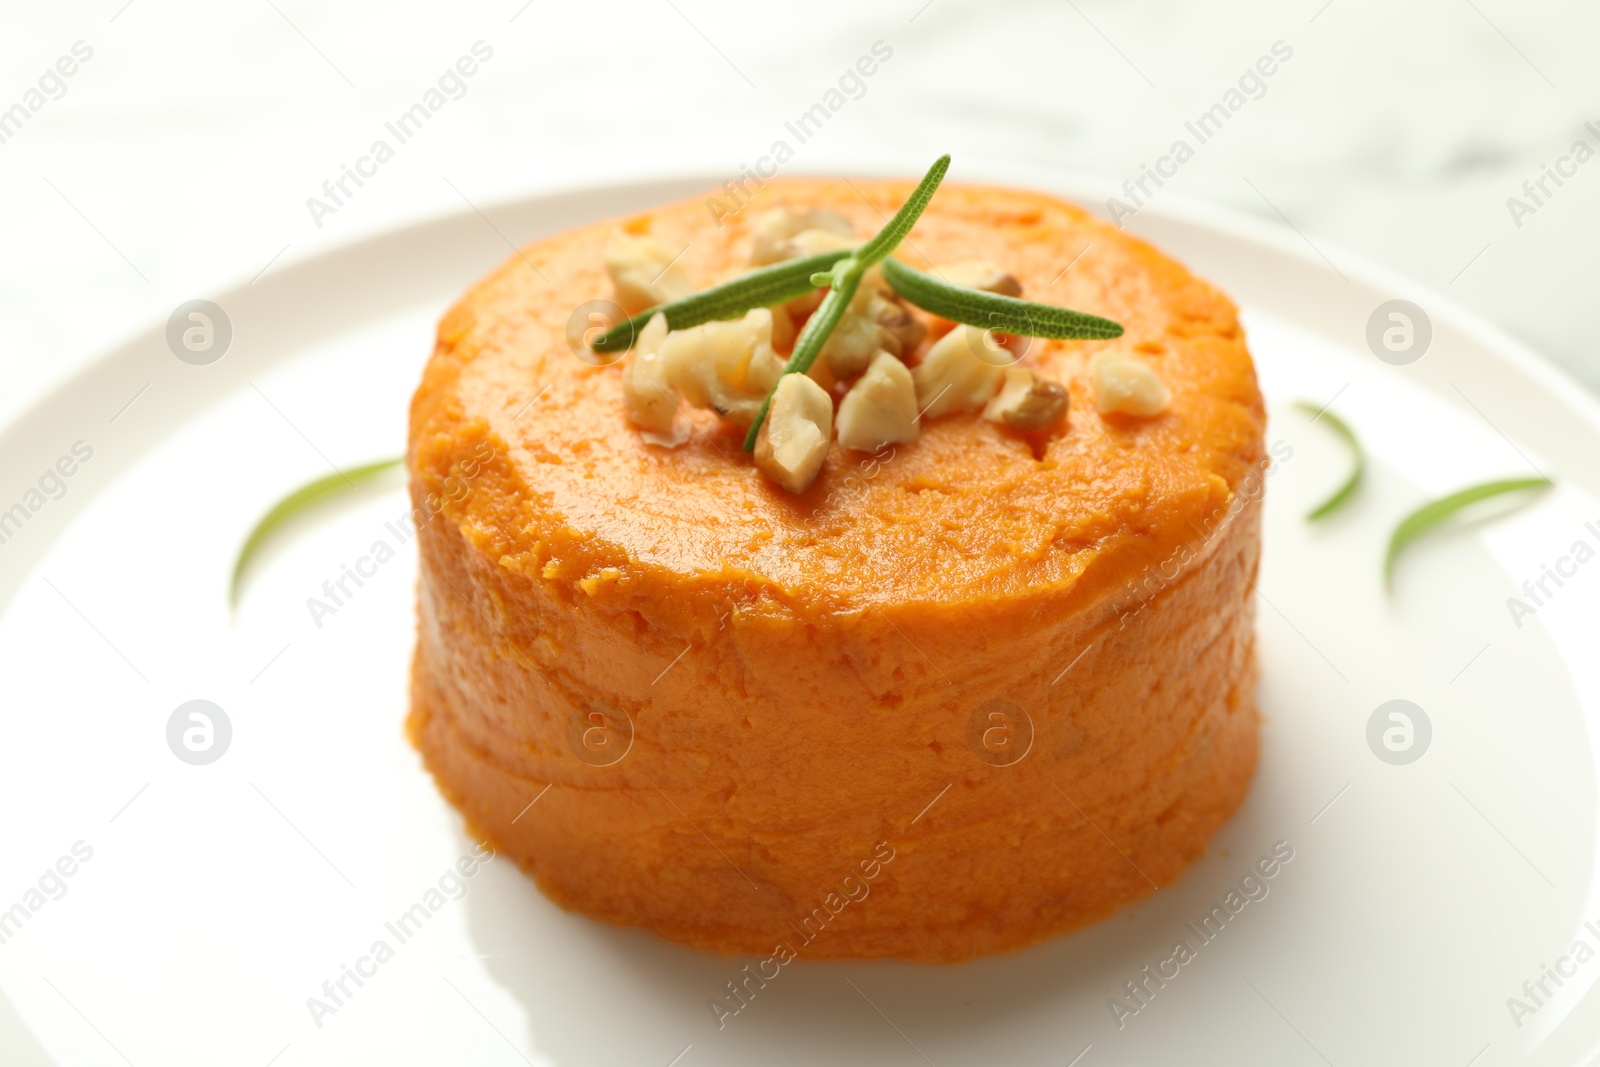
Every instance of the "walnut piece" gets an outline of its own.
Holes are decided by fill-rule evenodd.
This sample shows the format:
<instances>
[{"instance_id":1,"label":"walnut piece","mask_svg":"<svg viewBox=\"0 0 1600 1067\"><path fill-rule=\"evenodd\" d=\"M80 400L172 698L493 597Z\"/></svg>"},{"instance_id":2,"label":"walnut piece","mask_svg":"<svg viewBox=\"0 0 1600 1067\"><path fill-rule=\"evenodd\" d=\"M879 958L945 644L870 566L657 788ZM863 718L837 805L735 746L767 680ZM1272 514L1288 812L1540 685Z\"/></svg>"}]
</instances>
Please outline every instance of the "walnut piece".
<instances>
[{"instance_id":1,"label":"walnut piece","mask_svg":"<svg viewBox=\"0 0 1600 1067\"><path fill-rule=\"evenodd\" d=\"M832 432L833 406L829 394L805 375L789 374L782 377L774 391L770 408L759 432L754 450L754 463L772 481L793 493L804 492L817 477L827 453Z\"/></svg>"},{"instance_id":2,"label":"walnut piece","mask_svg":"<svg viewBox=\"0 0 1600 1067\"><path fill-rule=\"evenodd\" d=\"M983 412L983 417L990 421L1003 423L1023 431L1039 431L1054 428L1063 422L1067 412L1069 398L1064 388L1056 382L1041 378L1021 366L1006 369L1004 382L999 392L989 402Z\"/></svg>"},{"instance_id":3,"label":"walnut piece","mask_svg":"<svg viewBox=\"0 0 1600 1067\"><path fill-rule=\"evenodd\" d=\"M669 381L688 403L697 407L709 408L736 424L747 428L753 421L767 393L780 375L783 363L771 346L774 310L757 307L738 320L709 322L686 330L670 332L661 348Z\"/></svg>"},{"instance_id":4,"label":"walnut piece","mask_svg":"<svg viewBox=\"0 0 1600 1067\"><path fill-rule=\"evenodd\" d=\"M804 252L796 238L807 233L806 243L812 244L825 239L810 235L814 233L850 239L842 247L848 247L855 242L853 225L841 215L825 208L798 212L785 208L777 208L760 216L753 225L754 242L750 258L751 266L762 266L830 249L818 246L812 252Z\"/></svg>"},{"instance_id":5,"label":"walnut piece","mask_svg":"<svg viewBox=\"0 0 1600 1067\"><path fill-rule=\"evenodd\" d=\"M1117 413L1146 417L1157 415L1165 409L1171 399L1170 391L1151 367L1142 360L1103 351L1091 363L1091 379L1096 409L1102 414Z\"/></svg>"},{"instance_id":6,"label":"walnut piece","mask_svg":"<svg viewBox=\"0 0 1600 1067\"><path fill-rule=\"evenodd\" d=\"M658 435L673 435L679 397L696 407L709 408L738 425L748 427L781 372L784 361L772 350L773 309L757 308L738 320L709 322L689 329L667 332L664 315L654 315L644 329L623 370L623 404L629 420L642 429Z\"/></svg>"},{"instance_id":7,"label":"walnut piece","mask_svg":"<svg viewBox=\"0 0 1600 1067\"><path fill-rule=\"evenodd\" d=\"M935 343L912 373L917 399L924 417L937 418L950 413L984 407L1001 385L1005 367L1016 358L997 344L990 333L978 327L962 325L951 331Z\"/></svg>"},{"instance_id":8,"label":"walnut piece","mask_svg":"<svg viewBox=\"0 0 1600 1067\"><path fill-rule=\"evenodd\" d=\"M617 302L627 314L632 315L651 307L687 296L694 291L674 261L675 254L655 238L629 234L619 230L613 233L604 252L604 266L613 284Z\"/></svg>"},{"instance_id":9,"label":"walnut piece","mask_svg":"<svg viewBox=\"0 0 1600 1067\"><path fill-rule=\"evenodd\" d=\"M865 373L857 380L840 402L836 422L838 440L843 447L873 453L886 444L913 441L919 436L917 397L911 371L895 356L880 350L873 358Z\"/></svg>"},{"instance_id":10,"label":"walnut piece","mask_svg":"<svg viewBox=\"0 0 1600 1067\"><path fill-rule=\"evenodd\" d=\"M640 429L659 435L673 437L678 415L675 389L671 383L661 349L668 332L665 315L654 314L640 332L633 350L628 356L622 375L624 408L627 418Z\"/></svg>"},{"instance_id":11,"label":"walnut piece","mask_svg":"<svg viewBox=\"0 0 1600 1067\"><path fill-rule=\"evenodd\" d=\"M970 260L937 266L933 272L936 277L950 284L1012 297L1021 297L1022 288L1018 280L1002 268L988 261Z\"/></svg>"}]
</instances>

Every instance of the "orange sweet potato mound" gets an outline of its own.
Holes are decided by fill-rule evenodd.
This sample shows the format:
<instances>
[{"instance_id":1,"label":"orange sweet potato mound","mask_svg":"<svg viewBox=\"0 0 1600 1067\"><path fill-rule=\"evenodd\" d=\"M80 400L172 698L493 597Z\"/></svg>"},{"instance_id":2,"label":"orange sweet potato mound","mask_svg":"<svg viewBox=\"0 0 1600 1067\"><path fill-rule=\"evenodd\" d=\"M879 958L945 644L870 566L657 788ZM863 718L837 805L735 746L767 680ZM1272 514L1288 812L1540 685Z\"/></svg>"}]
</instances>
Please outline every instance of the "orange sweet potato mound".
<instances>
[{"instance_id":1,"label":"orange sweet potato mound","mask_svg":"<svg viewBox=\"0 0 1600 1067\"><path fill-rule=\"evenodd\" d=\"M740 449L740 431L702 412L690 441L674 451L645 443L623 417L619 366L591 367L571 354L565 328L577 304L610 295L601 250L616 225L659 237L698 287L744 271L753 217L772 206L833 208L871 234L911 190L908 182L773 181L721 226L699 198L536 241L472 288L446 316L411 410L408 459L414 499L440 513L421 528L420 620L409 731L440 786L478 834L525 866L552 900L597 918L722 953L948 961L1019 948L1091 922L1179 877L1246 794L1258 754L1251 588L1259 555L1264 409L1235 309L1223 295L1147 245L1045 194L947 184L897 254L910 265L989 259L1021 279L1025 297L1114 318L1128 329L1117 341L1035 341L1023 364L1064 383L1072 399L1066 428L1040 439L963 414L927 422L920 440L870 456L833 447L818 482L798 497L769 484ZM1150 420L1096 414L1089 391L1088 357L1105 348L1145 358L1173 391L1171 407Z\"/></svg>"}]
</instances>

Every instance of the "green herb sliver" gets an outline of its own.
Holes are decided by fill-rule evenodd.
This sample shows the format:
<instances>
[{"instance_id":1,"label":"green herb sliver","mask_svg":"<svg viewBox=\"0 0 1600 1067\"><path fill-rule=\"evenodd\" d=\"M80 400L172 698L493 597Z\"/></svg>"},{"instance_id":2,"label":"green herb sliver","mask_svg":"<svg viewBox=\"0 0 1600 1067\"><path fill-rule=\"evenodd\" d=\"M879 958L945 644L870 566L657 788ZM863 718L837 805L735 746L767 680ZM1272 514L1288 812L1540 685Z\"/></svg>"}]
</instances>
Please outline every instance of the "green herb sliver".
<instances>
[{"instance_id":1,"label":"green herb sliver","mask_svg":"<svg viewBox=\"0 0 1600 1067\"><path fill-rule=\"evenodd\" d=\"M260 548L274 532L297 513L318 502L350 488L356 487L403 462L402 458L397 457L354 468L317 479L300 487L283 498L262 517L251 531L239 552L230 581L230 605L236 605L241 587L241 579L248 565Z\"/></svg>"},{"instance_id":2,"label":"green herb sliver","mask_svg":"<svg viewBox=\"0 0 1600 1067\"><path fill-rule=\"evenodd\" d=\"M754 308L775 306L811 292L814 287L811 280L814 273L827 270L852 253L847 250L837 250L757 269L679 300L655 306L613 326L590 345L596 353L621 352L631 349L639 333L652 317L659 313L665 315L668 329L679 330L709 322L737 318Z\"/></svg>"},{"instance_id":3,"label":"green herb sliver","mask_svg":"<svg viewBox=\"0 0 1600 1067\"><path fill-rule=\"evenodd\" d=\"M830 269L816 273L811 278L812 286L828 286L829 290L818 308L807 321L796 341L792 354L779 377L808 371L851 302L866 271L885 259L909 233L933 196L949 167L951 157L947 154L936 160L909 198L883 228L860 248L837 261ZM775 382L750 427L743 444L744 451L752 452L776 390Z\"/></svg>"},{"instance_id":4,"label":"green herb sliver","mask_svg":"<svg viewBox=\"0 0 1600 1067\"><path fill-rule=\"evenodd\" d=\"M856 257L863 265L863 270L887 258L909 234L920 216L928 205L948 170L951 160L950 154L945 154L935 161L908 199L884 227L859 250Z\"/></svg>"},{"instance_id":5,"label":"green herb sliver","mask_svg":"<svg viewBox=\"0 0 1600 1067\"><path fill-rule=\"evenodd\" d=\"M1119 323L1100 317L1059 307L954 285L889 258L882 263L884 277L895 291L908 302L924 310L953 321L1003 332L1033 337L1074 340L1083 339L1113 339L1123 335L1124 329Z\"/></svg>"},{"instance_id":6,"label":"green herb sliver","mask_svg":"<svg viewBox=\"0 0 1600 1067\"><path fill-rule=\"evenodd\" d=\"M1473 504L1506 493L1547 488L1553 484L1546 477L1494 481L1467 488L1422 506L1403 519L1392 533L1385 559L1384 569L1385 587L1391 590L1394 567L1397 558L1408 545L1458 512Z\"/></svg>"},{"instance_id":7,"label":"green herb sliver","mask_svg":"<svg viewBox=\"0 0 1600 1067\"><path fill-rule=\"evenodd\" d=\"M1346 443L1351 454L1352 468L1347 480L1326 500L1306 515L1307 520L1314 521L1327 516L1342 506L1354 495L1364 475L1366 461L1364 451L1354 432L1346 423L1325 408L1304 400L1296 402L1295 407L1313 416L1313 421L1325 420Z\"/></svg>"}]
</instances>

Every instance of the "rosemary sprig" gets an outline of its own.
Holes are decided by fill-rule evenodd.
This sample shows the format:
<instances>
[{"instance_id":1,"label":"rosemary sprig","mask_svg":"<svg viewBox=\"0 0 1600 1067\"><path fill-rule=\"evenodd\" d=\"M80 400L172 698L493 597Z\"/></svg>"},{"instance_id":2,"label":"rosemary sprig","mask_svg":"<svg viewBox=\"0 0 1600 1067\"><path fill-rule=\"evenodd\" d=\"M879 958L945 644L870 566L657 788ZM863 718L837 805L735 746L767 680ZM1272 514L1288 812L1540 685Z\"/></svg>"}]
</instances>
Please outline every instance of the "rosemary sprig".
<instances>
[{"instance_id":1,"label":"rosemary sprig","mask_svg":"<svg viewBox=\"0 0 1600 1067\"><path fill-rule=\"evenodd\" d=\"M949 168L951 158L948 153L937 159L908 199L884 228L864 245L857 254L857 259L864 264L863 270L885 259L909 235L917 220L926 208Z\"/></svg>"},{"instance_id":2,"label":"rosemary sprig","mask_svg":"<svg viewBox=\"0 0 1600 1067\"><path fill-rule=\"evenodd\" d=\"M830 290L808 320L796 340L790 359L785 365L779 379L791 373L803 373L809 369L846 310L859 284L859 276L846 279ZM762 424L769 410L772 396L776 389L776 382L756 415L743 443L743 451L753 451Z\"/></svg>"},{"instance_id":3,"label":"rosemary sprig","mask_svg":"<svg viewBox=\"0 0 1600 1067\"><path fill-rule=\"evenodd\" d=\"M829 291L818 308L807 321L780 376L808 371L851 302L866 271L885 259L909 233L933 196L949 167L951 157L947 154L936 160L912 194L885 226L860 248L838 260L830 269L812 274L810 281L816 287L829 286ZM776 388L775 383L752 423L743 444L746 453L753 450Z\"/></svg>"},{"instance_id":4,"label":"rosemary sprig","mask_svg":"<svg viewBox=\"0 0 1600 1067\"><path fill-rule=\"evenodd\" d=\"M1354 432L1346 423L1326 409L1308 401L1296 401L1296 407L1313 416L1313 422L1319 418L1326 421L1347 444L1352 460L1352 469L1345 482L1327 499L1306 515L1307 520L1318 520L1334 512L1353 496L1364 476L1365 466L1364 450Z\"/></svg>"},{"instance_id":5,"label":"rosemary sprig","mask_svg":"<svg viewBox=\"0 0 1600 1067\"><path fill-rule=\"evenodd\" d=\"M1385 558L1384 573L1386 589L1392 589L1392 580L1395 562L1406 546L1468 506L1496 496L1512 492L1547 488L1553 484L1548 479L1541 477L1495 481L1467 488L1422 506L1403 519L1392 533Z\"/></svg>"},{"instance_id":6,"label":"rosemary sprig","mask_svg":"<svg viewBox=\"0 0 1600 1067\"><path fill-rule=\"evenodd\" d=\"M1116 322L1100 317L1067 309L954 285L889 258L882 263L883 276L901 297L920 308L953 321L1008 333L1034 337L1061 339L1110 339L1122 336L1124 328Z\"/></svg>"},{"instance_id":7,"label":"rosemary sprig","mask_svg":"<svg viewBox=\"0 0 1600 1067\"><path fill-rule=\"evenodd\" d=\"M275 531L296 514L313 504L370 480L379 474L402 463L404 458L396 457L319 478L298 488L283 498L263 515L251 531L239 552L231 577L229 595L231 605L237 605L243 573L260 548Z\"/></svg>"},{"instance_id":8,"label":"rosemary sprig","mask_svg":"<svg viewBox=\"0 0 1600 1067\"><path fill-rule=\"evenodd\" d=\"M711 321L734 319L755 308L775 306L811 292L813 274L830 268L850 254L849 250L838 250L760 268L681 299L653 307L613 326L590 345L596 353L624 352L632 347L639 333L654 314L664 314L669 329L680 330Z\"/></svg>"}]
</instances>

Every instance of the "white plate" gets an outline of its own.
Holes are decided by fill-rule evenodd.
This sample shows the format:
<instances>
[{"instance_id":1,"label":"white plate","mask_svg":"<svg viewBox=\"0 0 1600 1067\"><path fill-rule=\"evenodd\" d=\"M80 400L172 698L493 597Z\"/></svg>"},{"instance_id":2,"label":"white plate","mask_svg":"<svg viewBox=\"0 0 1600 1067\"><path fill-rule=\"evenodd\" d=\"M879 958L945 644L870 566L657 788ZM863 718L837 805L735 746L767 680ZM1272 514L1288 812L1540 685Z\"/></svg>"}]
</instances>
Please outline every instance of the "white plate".
<instances>
[{"instance_id":1,"label":"white plate","mask_svg":"<svg viewBox=\"0 0 1600 1067\"><path fill-rule=\"evenodd\" d=\"M1242 304L1273 416L1268 438L1293 450L1270 479L1259 632L1264 662L1262 767L1248 801L1184 880L1093 928L1021 954L946 969L892 964L793 964L720 1031L707 1005L741 965L560 912L506 861L491 862L403 946L383 926L423 897L470 844L401 733L413 629L414 556L404 547L319 628L304 601L392 531L406 504L399 484L377 487L303 527L265 560L233 620L223 591L233 551L267 502L325 470L400 451L407 405L440 311L507 249L475 213L417 226L276 273L215 298L232 319L233 346L218 363L193 367L174 358L159 327L116 350L0 434L0 511L80 440L94 452L0 549L0 675L5 681L0 909L40 904L0 949L0 1059L9 1064L495 1064L975 1063L1570 1064L1586 1058L1600 1038L1600 958L1566 959L1575 941L1600 950L1595 844L1600 562L1586 562L1519 628L1505 601L1581 540L1600 547L1600 412L1579 390L1515 344L1435 297L1283 231L1171 202L1143 211L1130 225L1219 284ZM1420 500L1484 478L1530 474L1536 465L1561 484L1523 511L1437 539L1405 561L1392 598L1378 581L1383 542L1394 520ZM1122 1027L1107 1002L1171 949L1277 841L1295 858ZM508 203L488 213L516 241L708 188L701 177ZM1343 477L1338 441L1289 406L1298 397L1326 403L1358 428L1374 458L1368 483L1349 510L1315 528L1300 516ZM1427 308L1434 340L1417 363L1391 367L1366 349L1368 316L1396 296ZM233 740L218 762L191 767L168 750L168 717L194 698L225 708ZM1422 759L1391 766L1368 749L1368 717L1396 697L1424 708L1433 736ZM318 1027L306 1003L381 938L396 952ZM1571 973L1520 1021L1506 1006L1547 964ZM1099 199L1098 184L1010 172L1002 178ZM93 855L58 882L44 873L78 844Z\"/></svg>"}]
</instances>

